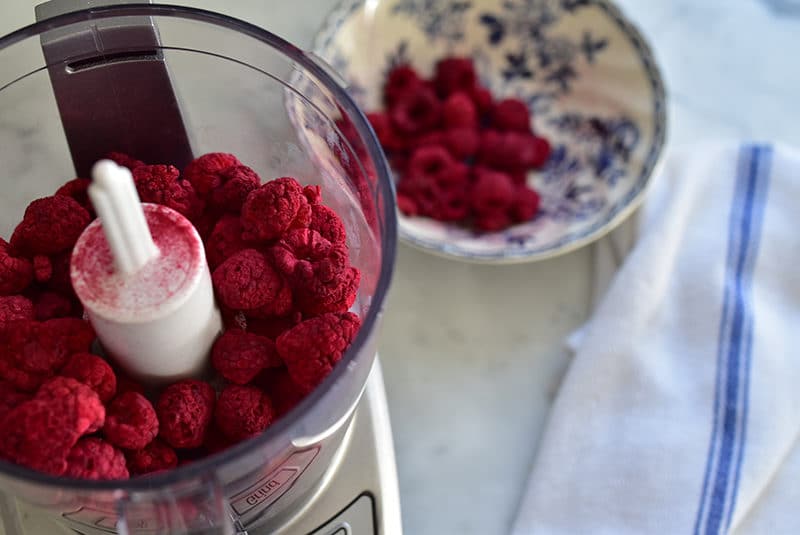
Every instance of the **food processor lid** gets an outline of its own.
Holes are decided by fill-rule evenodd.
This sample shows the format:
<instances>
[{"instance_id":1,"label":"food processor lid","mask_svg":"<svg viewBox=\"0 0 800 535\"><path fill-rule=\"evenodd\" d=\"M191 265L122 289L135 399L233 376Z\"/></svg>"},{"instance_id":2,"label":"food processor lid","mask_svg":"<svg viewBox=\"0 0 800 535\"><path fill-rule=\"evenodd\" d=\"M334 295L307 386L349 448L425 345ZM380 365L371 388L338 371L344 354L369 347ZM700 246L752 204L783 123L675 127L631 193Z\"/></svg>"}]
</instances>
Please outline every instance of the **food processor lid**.
<instances>
[{"instance_id":1,"label":"food processor lid","mask_svg":"<svg viewBox=\"0 0 800 535\"><path fill-rule=\"evenodd\" d=\"M115 50L122 53L125 49L124 40L136 35L145 41L139 45L127 44L135 53L131 62L159 62L169 82L165 59L157 54L143 54L158 44L158 34L153 17L186 19L240 33L278 51L322 83L336 100L342 113L349 116L358 135L363 139L365 152L373 165L381 214L376 224L380 226L381 263L377 283L361 328L341 360L328 377L287 414L260 435L214 455L163 473L122 481L102 481L56 478L0 459L0 471L12 477L42 485L85 492L96 491L151 491L162 486L204 477L213 468L254 451L292 428L340 381L347 380L348 365L368 342L377 325L394 269L397 241L397 217L395 209L395 193L388 166L372 127L345 89L332 77L330 67L321 64L319 59L260 27L222 14L190 7L141 3L129 3L113 0L100 5L92 0L69 0L70 5L85 8L45 18L0 38L0 51L37 35L42 39L43 48L50 46L46 34L57 44L60 31L73 31L76 26L83 25L101 29L82 34L84 38L111 35L114 47L98 46L88 56L100 54L102 62L95 64L79 61L76 67L86 71L107 69L115 61L122 64L127 57L101 53ZM48 68L70 68L69 64L65 65L66 51L55 48L45 52ZM181 129L176 130L177 145L170 150L187 151L178 153L191 160L189 137L181 119ZM77 171L91 152L102 152L69 143ZM135 33L117 35L119 21L130 17L138 19ZM173 91L162 95L162 101L177 111L176 120L180 117L178 100ZM151 66L148 74L163 82L161 73ZM168 158L153 157L153 161L176 160L171 151ZM41 18L51 14L46 7L36 12ZM106 82L125 80L121 74L119 78L105 78ZM63 114L71 111L59 103L59 111ZM126 120L135 121L139 116L126 116ZM68 96L67 89L59 93ZM93 103L84 96L89 106Z\"/></svg>"}]
</instances>

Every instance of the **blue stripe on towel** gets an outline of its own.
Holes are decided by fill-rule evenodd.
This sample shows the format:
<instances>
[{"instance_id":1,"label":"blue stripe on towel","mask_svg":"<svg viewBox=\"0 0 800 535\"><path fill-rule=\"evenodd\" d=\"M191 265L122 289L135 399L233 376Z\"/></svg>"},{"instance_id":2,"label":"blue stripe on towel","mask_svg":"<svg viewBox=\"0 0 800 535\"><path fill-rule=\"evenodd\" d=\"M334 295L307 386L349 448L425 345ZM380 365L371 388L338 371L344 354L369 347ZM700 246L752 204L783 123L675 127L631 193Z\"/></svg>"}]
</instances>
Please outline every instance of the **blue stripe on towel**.
<instances>
[{"instance_id":1,"label":"blue stripe on towel","mask_svg":"<svg viewBox=\"0 0 800 535\"><path fill-rule=\"evenodd\" d=\"M725 529L729 525L735 500L743 454L746 428L752 329L753 325L751 298L752 274L757 254L767 188L770 150L765 147L746 146L740 150L734 197L729 219L728 251L726 262L722 315L720 324L717 360L717 372L712 433L699 508L693 532L718 535L724 519Z\"/></svg>"}]
</instances>

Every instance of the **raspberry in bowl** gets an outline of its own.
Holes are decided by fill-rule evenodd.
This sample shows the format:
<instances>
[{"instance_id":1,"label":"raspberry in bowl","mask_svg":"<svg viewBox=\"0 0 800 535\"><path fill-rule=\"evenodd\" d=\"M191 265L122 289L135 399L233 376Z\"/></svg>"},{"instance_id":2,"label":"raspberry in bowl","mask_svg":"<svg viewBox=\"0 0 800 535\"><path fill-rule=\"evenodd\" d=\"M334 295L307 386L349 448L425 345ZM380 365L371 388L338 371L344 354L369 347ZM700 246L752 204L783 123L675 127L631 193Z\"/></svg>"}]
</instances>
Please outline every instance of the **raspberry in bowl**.
<instances>
[{"instance_id":1,"label":"raspberry in bowl","mask_svg":"<svg viewBox=\"0 0 800 535\"><path fill-rule=\"evenodd\" d=\"M643 37L612 2L539 2L534 4L488 0L477 2L415 2L407 0L385 0L375 3L346 0L332 12L315 40L314 50L337 70L354 99L367 113L391 165L396 188L401 241L432 253L470 262L507 263L539 260L568 252L597 239L625 219L639 204L662 154L666 133L666 100L664 86L655 59Z\"/></svg>"}]
</instances>

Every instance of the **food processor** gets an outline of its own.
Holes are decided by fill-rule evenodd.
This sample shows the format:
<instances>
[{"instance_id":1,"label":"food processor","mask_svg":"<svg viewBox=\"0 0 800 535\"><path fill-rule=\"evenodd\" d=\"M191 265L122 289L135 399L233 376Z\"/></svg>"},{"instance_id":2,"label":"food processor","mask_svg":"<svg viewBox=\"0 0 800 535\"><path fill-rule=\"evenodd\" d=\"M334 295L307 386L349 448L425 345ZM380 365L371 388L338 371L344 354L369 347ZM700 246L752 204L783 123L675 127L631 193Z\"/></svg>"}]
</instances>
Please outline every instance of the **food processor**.
<instances>
[{"instance_id":1,"label":"food processor","mask_svg":"<svg viewBox=\"0 0 800 535\"><path fill-rule=\"evenodd\" d=\"M216 13L183 7L88 0L52 0L36 7L37 22L0 39L0 160L3 164L0 222L0 235L8 237L30 201L53 193L61 184L77 176L87 177L91 164L110 151L121 151L151 163L172 163L180 168L194 157L210 152L231 152L265 179L291 175L304 184L322 184L325 203L339 213L346 227L352 262L363 274L354 310L364 320L360 332L331 374L297 406L260 435L214 455L166 471L124 481L94 481L56 478L0 460L0 515L5 534L187 533L337 535L401 534L400 506L389 418L377 350L377 332L393 268L396 243L396 219L390 174L374 133L334 73L323 61L256 26Z\"/></svg>"}]
</instances>

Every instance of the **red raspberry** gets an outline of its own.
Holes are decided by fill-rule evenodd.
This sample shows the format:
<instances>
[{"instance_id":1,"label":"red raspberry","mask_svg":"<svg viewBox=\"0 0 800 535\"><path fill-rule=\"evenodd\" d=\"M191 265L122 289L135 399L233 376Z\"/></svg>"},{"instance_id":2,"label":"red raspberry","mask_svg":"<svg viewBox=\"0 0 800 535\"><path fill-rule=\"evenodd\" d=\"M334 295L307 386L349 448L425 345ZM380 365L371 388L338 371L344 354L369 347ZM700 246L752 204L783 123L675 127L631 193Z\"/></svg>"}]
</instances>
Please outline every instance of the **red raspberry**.
<instances>
[{"instance_id":1,"label":"red raspberry","mask_svg":"<svg viewBox=\"0 0 800 535\"><path fill-rule=\"evenodd\" d=\"M27 259L14 257L10 252L11 247L6 241L0 238L0 295L10 295L20 293L29 286L33 279L33 271L32 264Z\"/></svg>"},{"instance_id":2,"label":"red raspberry","mask_svg":"<svg viewBox=\"0 0 800 535\"><path fill-rule=\"evenodd\" d=\"M493 108L494 105L492 93L487 89L476 85L469 93L470 96L479 114L484 115L490 112Z\"/></svg>"},{"instance_id":3,"label":"red raspberry","mask_svg":"<svg viewBox=\"0 0 800 535\"><path fill-rule=\"evenodd\" d=\"M326 314L304 321L280 336L276 342L277 351L285 363L293 381L306 391L310 391L320 383L332 370L335 364L339 361L360 328L361 322L358 316L348 312L336 314Z\"/></svg>"},{"instance_id":4,"label":"red raspberry","mask_svg":"<svg viewBox=\"0 0 800 535\"><path fill-rule=\"evenodd\" d=\"M409 94L415 93L419 88L423 86L423 82L414 69L407 65L400 65L391 70L384 85L384 100L387 107L392 107L397 100Z\"/></svg>"},{"instance_id":5,"label":"red raspberry","mask_svg":"<svg viewBox=\"0 0 800 535\"><path fill-rule=\"evenodd\" d=\"M176 467L178 463L178 459L175 450L160 440L156 438L142 449L126 452L127 467L131 475L140 475L172 469Z\"/></svg>"},{"instance_id":6,"label":"red raspberry","mask_svg":"<svg viewBox=\"0 0 800 535\"><path fill-rule=\"evenodd\" d=\"M443 110L443 118L445 127L449 129L456 128L466 128L473 129L477 128L478 120L477 111L475 105L469 95L463 92L456 92L447 97L444 103Z\"/></svg>"},{"instance_id":7,"label":"red raspberry","mask_svg":"<svg viewBox=\"0 0 800 535\"><path fill-rule=\"evenodd\" d=\"M451 57L442 60L438 62L435 69L434 84L439 95L446 97L456 92L462 91L470 93L476 84L476 76L472 60L468 58Z\"/></svg>"},{"instance_id":8,"label":"red raspberry","mask_svg":"<svg viewBox=\"0 0 800 535\"><path fill-rule=\"evenodd\" d=\"M424 147L440 146L444 145L444 132L440 130L435 130L421 135L411 140L409 144L412 151Z\"/></svg>"},{"instance_id":9,"label":"red raspberry","mask_svg":"<svg viewBox=\"0 0 800 535\"><path fill-rule=\"evenodd\" d=\"M52 403L58 404L67 410L73 419L72 427L79 435L92 433L103 427L105 420L105 409L96 392L86 385L72 378L58 376L48 380L37 391L34 399Z\"/></svg>"},{"instance_id":10,"label":"red raspberry","mask_svg":"<svg viewBox=\"0 0 800 535\"><path fill-rule=\"evenodd\" d=\"M526 103L516 98L507 98L496 103L492 112L492 126L500 130L507 131L517 131L527 133L531 133L531 115Z\"/></svg>"},{"instance_id":11,"label":"red raspberry","mask_svg":"<svg viewBox=\"0 0 800 535\"><path fill-rule=\"evenodd\" d=\"M88 196L88 188L91 183L91 180L83 178L75 178L62 185L54 194L73 198L79 204L89 213L91 217L94 217L94 208Z\"/></svg>"},{"instance_id":12,"label":"red raspberry","mask_svg":"<svg viewBox=\"0 0 800 535\"><path fill-rule=\"evenodd\" d=\"M129 474L123 453L110 444L98 438L88 437L78 441L70 451L66 460L67 466L63 476L79 479L96 480L108 480L127 479Z\"/></svg>"},{"instance_id":13,"label":"red raspberry","mask_svg":"<svg viewBox=\"0 0 800 535\"><path fill-rule=\"evenodd\" d=\"M480 145L480 135L476 129L472 128L452 128L445 131L444 136L444 144L456 160L462 160L473 157L477 152Z\"/></svg>"},{"instance_id":14,"label":"red raspberry","mask_svg":"<svg viewBox=\"0 0 800 535\"><path fill-rule=\"evenodd\" d=\"M75 353L69 359L66 365L61 369L60 374L65 377L70 377L88 386L97 393L102 402L106 403L114 397L116 391L117 385L116 377L110 365L102 358L89 353Z\"/></svg>"},{"instance_id":15,"label":"red raspberry","mask_svg":"<svg viewBox=\"0 0 800 535\"><path fill-rule=\"evenodd\" d=\"M495 169L506 171L513 171L522 168L531 168L536 161L537 155L534 151L536 148L533 143L534 135L515 132L500 132L492 130L487 130L482 133L478 157L481 162Z\"/></svg>"},{"instance_id":16,"label":"red raspberry","mask_svg":"<svg viewBox=\"0 0 800 535\"><path fill-rule=\"evenodd\" d=\"M272 401L275 415L275 419L282 417L298 404L305 396L306 392L294 382L285 367L264 370L257 379L258 386L264 389Z\"/></svg>"},{"instance_id":17,"label":"red raspberry","mask_svg":"<svg viewBox=\"0 0 800 535\"><path fill-rule=\"evenodd\" d=\"M23 220L15 229L11 239L11 244L14 249L33 255L39 254L50 255L71 249L85 228L92 221L89 213L76 201L71 197L56 195L35 200L27 207Z\"/></svg>"},{"instance_id":18,"label":"red raspberry","mask_svg":"<svg viewBox=\"0 0 800 535\"><path fill-rule=\"evenodd\" d=\"M416 202L411 196L398 192L397 197L397 201L398 209L404 214L408 216L413 216L420 215L419 207L418 207Z\"/></svg>"},{"instance_id":19,"label":"red raspberry","mask_svg":"<svg viewBox=\"0 0 800 535\"><path fill-rule=\"evenodd\" d=\"M510 171L508 173L515 185L519 186L526 185L528 176L527 175L527 171L523 170L516 170Z\"/></svg>"},{"instance_id":20,"label":"red raspberry","mask_svg":"<svg viewBox=\"0 0 800 535\"><path fill-rule=\"evenodd\" d=\"M157 203L168 207L180 213L191 220L197 217L202 213L203 207L202 201L196 195L192 185L189 181L179 179L179 171L172 165L143 165L135 168L132 172L134 181L141 201L145 203Z\"/></svg>"},{"instance_id":21,"label":"red raspberry","mask_svg":"<svg viewBox=\"0 0 800 535\"><path fill-rule=\"evenodd\" d=\"M221 153L209 153L199 157L190 163L184 170L183 177L191 183L194 189L201 198L206 198L211 192L223 183L219 173L231 167L243 165L236 157L231 154Z\"/></svg>"},{"instance_id":22,"label":"red raspberry","mask_svg":"<svg viewBox=\"0 0 800 535\"><path fill-rule=\"evenodd\" d=\"M346 231L343 223L336 212L327 206L320 204L312 205L312 217L309 229L317 231L321 236L329 241L333 244L344 244L346 241Z\"/></svg>"},{"instance_id":23,"label":"red raspberry","mask_svg":"<svg viewBox=\"0 0 800 535\"><path fill-rule=\"evenodd\" d=\"M478 169L475 173L475 182L472 189L472 207L479 214L494 214L508 209L512 203L516 190L512 180L507 174L486 169Z\"/></svg>"},{"instance_id":24,"label":"red raspberry","mask_svg":"<svg viewBox=\"0 0 800 535\"><path fill-rule=\"evenodd\" d=\"M44 321L57 318L74 317L80 316L81 309L78 303L67 297L59 293L47 291L43 291L36 294L34 298L34 311L35 319L39 321Z\"/></svg>"},{"instance_id":25,"label":"red raspberry","mask_svg":"<svg viewBox=\"0 0 800 535\"><path fill-rule=\"evenodd\" d=\"M231 167L219 172L219 177L221 184L210 193L210 204L217 209L234 213L238 215L249 193L260 186L261 180L254 170L249 167L241 165Z\"/></svg>"},{"instance_id":26,"label":"red raspberry","mask_svg":"<svg viewBox=\"0 0 800 535\"><path fill-rule=\"evenodd\" d=\"M207 383L196 380L183 380L169 386L164 390L159 399L156 408L160 425L161 437L171 446L175 448L194 448L202 445L213 414L216 395L213 388Z\"/></svg>"},{"instance_id":27,"label":"red raspberry","mask_svg":"<svg viewBox=\"0 0 800 535\"><path fill-rule=\"evenodd\" d=\"M475 225L478 229L486 231L497 231L502 230L510 226L512 222L511 219L506 211L496 211L494 212L487 212L477 215L475 221Z\"/></svg>"},{"instance_id":28,"label":"red raspberry","mask_svg":"<svg viewBox=\"0 0 800 535\"><path fill-rule=\"evenodd\" d=\"M421 88L417 91L399 98L393 107L389 110L392 126L397 129L399 135L419 135L438 127L441 120L442 106L434 92L426 88Z\"/></svg>"},{"instance_id":29,"label":"red raspberry","mask_svg":"<svg viewBox=\"0 0 800 535\"><path fill-rule=\"evenodd\" d=\"M424 178L428 181L437 183L441 181L443 176L449 172L455 162L450 154L444 147L438 146L430 146L428 147L421 147L414 152L409 163L408 176Z\"/></svg>"},{"instance_id":30,"label":"red raspberry","mask_svg":"<svg viewBox=\"0 0 800 535\"><path fill-rule=\"evenodd\" d=\"M262 241L275 239L291 228L307 227L311 219L311 209L300 185L293 177L283 177L268 182L249 194L242 208L241 220L244 231L243 238L247 240Z\"/></svg>"},{"instance_id":31,"label":"red raspberry","mask_svg":"<svg viewBox=\"0 0 800 535\"><path fill-rule=\"evenodd\" d=\"M213 345L211 357L212 365L223 378L235 384L244 385L252 381L261 370L268 367L281 366L282 362L276 352L273 341L268 338L236 329L229 329L222 334Z\"/></svg>"},{"instance_id":32,"label":"red raspberry","mask_svg":"<svg viewBox=\"0 0 800 535\"><path fill-rule=\"evenodd\" d=\"M32 262L33 266L34 278L37 282L44 283L51 279L53 274L53 266L49 257L44 255L35 255Z\"/></svg>"},{"instance_id":33,"label":"red raspberry","mask_svg":"<svg viewBox=\"0 0 800 535\"><path fill-rule=\"evenodd\" d=\"M215 413L215 422L218 428L229 438L237 441L246 439L259 434L271 424L274 417L272 405L269 397L258 388L250 386L230 385L223 390L220 394Z\"/></svg>"},{"instance_id":34,"label":"red raspberry","mask_svg":"<svg viewBox=\"0 0 800 535\"><path fill-rule=\"evenodd\" d=\"M149 400L139 393L133 392L125 392L114 399L108 407L105 425L103 431L106 438L110 443L122 448L134 450L143 448L148 444L158 435L159 423L155 410Z\"/></svg>"},{"instance_id":35,"label":"red raspberry","mask_svg":"<svg viewBox=\"0 0 800 535\"><path fill-rule=\"evenodd\" d=\"M246 242L242 238L243 231L239 217L232 215L224 215L216 224L212 232L205 242L205 247L207 259L209 267L212 271L234 254L248 247Z\"/></svg>"},{"instance_id":36,"label":"red raspberry","mask_svg":"<svg viewBox=\"0 0 800 535\"><path fill-rule=\"evenodd\" d=\"M327 312L344 312L354 303L361 274L357 269L349 267L348 251L344 244L332 244L315 231L308 229L299 229L289 232L272 248L271 252L275 267L291 281L296 305L301 312L308 315L315 315Z\"/></svg>"},{"instance_id":37,"label":"red raspberry","mask_svg":"<svg viewBox=\"0 0 800 535\"><path fill-rule=\"evenodd\" d=\"M263 254L254 249L245 249L236 253L214 270L212 278L215 289L223 305L231 309L244 311L257 316L281 316L290 310L292 302L292 293L286 281L269 263Z\"/></svg>"},{"instance_id":38,"label":"red raspberry","mask_svg":"<svg viewBox=\"0 0 800 535\"><path fill-rule=\"evenodd\" d=\"M514 200L511 207L511 217L516 222L522 222L530 220L538 211L540 204L540 197L537 192L525 186L517 187L517 189Z\"/></svg>"},{"instance_id":39,"label":"red raspberry","mask_svg":"<svg viewBox=\"0 0 800 535\"><path fill-rule=\"evenodd\" d=\"M470 209L470 198L467 189L452 189L454 190L444 192L440 198L435 213L431 216L441 221L458 221L463 219L469 215Z\"/></svg>"},{"instance_id":40,"label":"red raspberry","mask_svg":"<svg viewBox=\"0 0 800 535\"><path fill-rule=\"evenodd\" d=\"M126 154L121 152L111 152L106 155L106 157L121 166L126 167L131 171L136 168L140 166L145 165L145 163Z\"/></svg>"},{"instance_id":41,"label":"red raspberry","mask_svg":"<svg viewBox=\"0 0 800 535\"><path fill-rule=\"evenodd\" d=\"M0 296L0 323L9 321L22 320L34 320L34 311L33 304L27 297L17 295L15 296Z\"/></svg>"},{"instance_id":42,"label":"red raspberry","mask_svg":"<svg viewBox=\"0 0 800 535\"><path fill-rule=\"evenodd\" d=\"M372 126L379 141L383 149L388 152L401 151L405 149L406 143L404 138L395 131L387 114L375 112L367 114L367 118Z\"/></svg>"},{"instance_id":43,"label":"red raspberry","mask_svg":"<svg viewBox=\"0 0 800 535\"><path fill-rule=\"evenodd\" d=\"M540 168L545 165L549 158L551 153L551 146L548 140L542 137L534 136L530 141L531 149L533 153L530 159L530 166L534 168Z\"/></svg>"},{"instance_id":44,"label":"red raspberry","mask_svg":"<svg viewBox=\"0 0 800 535\"><path fill-rule=\"evenodd\" d=\"M9 382L0 381L0 421L10 410L31 399L33 397L29 394L17 391Z\"/></svg>"}]
</instances>

